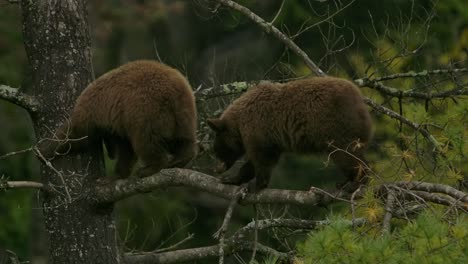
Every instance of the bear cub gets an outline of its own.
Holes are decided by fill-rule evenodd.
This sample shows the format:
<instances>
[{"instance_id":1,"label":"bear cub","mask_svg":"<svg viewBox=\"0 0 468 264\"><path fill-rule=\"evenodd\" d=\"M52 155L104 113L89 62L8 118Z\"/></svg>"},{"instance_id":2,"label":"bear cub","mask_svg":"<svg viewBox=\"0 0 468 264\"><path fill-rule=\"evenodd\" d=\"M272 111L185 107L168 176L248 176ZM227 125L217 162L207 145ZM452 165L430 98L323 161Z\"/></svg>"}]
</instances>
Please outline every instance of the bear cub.
<instances>
[{"instance_id":1,"label":"bear cub","mask_svg":"<svg viewBox=\"0 0 468 264\"><path fill-rule=\"evenodd\" d=\"M50 158L60 153L68 153L82 150L90 144L105 144L111 159L117 158L115 173L118 178L129 177L138 157L144 165L136 171L139 176L147 176L169 167L182 167L191 160L196 153L196 113L195 100L191 87L186 79L179 71L163 64L153 61L140 60L128 63L103 75L90 84L77 99L73 110L70 116L70 121L59 127L55 134L56 140L47 140L39 145L39 149L45 157Z\"/></svg>"},{"instance_id":2,"label":"bear cub","mask_svg":"<svg viewBox=\"0 0 468 264\"><path fill-rule=\"evenodd\" d=\"M241 168L237 176L223 179L224 183L240 184L254 179L255 186L251 186L257 191L267 187L272 170L283 152L300 153L329 153L335 163L347 177L349 183L356 184L365 183L366 178L362 171L365 166L364 151L372 136L372 121L359 89L352 83L343 79L331 77L317 77L294 81L282 84L278 83L263 83L251 88L229 106L218 119L208 119L207 124L215 131L214 150L215 154L221 162L219 172L227 170L241 157L245 154L247 161Z\"/></svg>"}]
</instances>

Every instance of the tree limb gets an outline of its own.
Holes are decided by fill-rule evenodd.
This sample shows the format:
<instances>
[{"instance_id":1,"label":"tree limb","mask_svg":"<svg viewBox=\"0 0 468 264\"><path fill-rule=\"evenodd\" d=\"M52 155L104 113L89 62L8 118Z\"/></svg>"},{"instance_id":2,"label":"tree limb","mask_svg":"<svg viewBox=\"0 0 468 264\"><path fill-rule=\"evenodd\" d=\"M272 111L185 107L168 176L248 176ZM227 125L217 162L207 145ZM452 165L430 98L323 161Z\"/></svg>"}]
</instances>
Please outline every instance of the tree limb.
<instances>
[{"instance_id":1,"label":"tree limb","mask_svg":"<svg viewBox=\"0 0 468 264\"><path fill-rule=\"evenodd\" d=\"M38 111L40 105L36 98L32 96L26 94L19 91L19 89L14 88L4 85L0 85L0 98L10 102L19 106L31 113L34 113Z\"/></svg>"},{"instance_id":2,"label":"tree limb","mask_svg":"<svg viewBox=\"0 0 468 264\"><path fill-rule=\"evenodd\" d=\"M410 182L398 182L391 184L396 186L410 190L414 190L423 191L431 193L442 193L450 196L453 198L465 203L468 203L468 194L467 194L452 187L447 185L432 183L423 182L415 181Z\"/></svg>"},{"instance_id":3,"label":"tree limb","mask_svg":"<svg viewBox=\"0 0 468 264\"><path fill-rule=\"evenodd\" d=\"M120 180L104 185L96 186L94 196L97 203L106 203L115 202L133 195L139 193L152 191L156 189L163 188L181 186L191 187L201 191L207 192L216 196L229 200L233 199L236 195L239 186L231 185L227 185L220 183L218 179L212 176L196 171L185 169L165 169L154 175L136 180L132 179ZM266 189L257 194L248 193L242 201L242 204L262 203L269 203L305 205L314 205L325 200L332 200L332 198L319 195L312 192L303 191L272 189Z\"/></svg>"},{"instance_id":4,"label":"tree limb","mask_svg":"<svg viewBox=\"0 0 468 264\"><path fill-rule=\"evenodd\" d=\"M379 82L373 80L365 79L358 79L354 82L361 87L369 87L381 92L385 94L390 96L402 98L407 97L422 99L427 99L444 98L462 95L468 95L468 89L454 89L442 92L436 93L429 93L419 92L411 90L404 91L391 87L385 85Z\"/></svg>"},{"instance_id":5,"label":"tree limb","mask_svg":"<svg viewBox=\"0 0 468 264\"><path fill-rule=\"evenodd\" d=\"M419 124L414 122L387 108L383 106L378 104L369 98L365 97L364 99L365 103L372 107L374 109L390 117L398 120L419 132L431 143L433 147L433 151L435 151L439 154L444 155L441 148L441 144L425 129Z\"/></svg>"},{"instance_id":6,"label":"tree limb","mask_svg":"<svg viewBox=\"0 0 468 264\"><path fill-rule=\"evenodd\" d=\"M378 82L395 79L399 78L418 77L425 77L429 75L443 74L447 74L460 73L468 72L468 68L460 68L456 69L440 69L418 72L414 72L412 71L404 73L400 73L389 75L384 76L371 79L367 78L363 78L354 81L361 83L361 82L364 84L368 82Z\"/></svg>"},{"instance_id":7,"label":"tree limb","mask_svg":"<svg viewBox=\"0 0 468 264\"><path fill-rule=\"evenodd\" d=\"M243 14L261 27L263 31L274 36L278 39L289 48L304 61L307 66L318 76L325 76L326 74L310 59L306 53L293 42L290 38L285 35L279 30L271 23L267 22L259 16L254 13L249 9L233 1L227 0L214 0L223 5L231 8Z\"/></svg>"}]
</instances>

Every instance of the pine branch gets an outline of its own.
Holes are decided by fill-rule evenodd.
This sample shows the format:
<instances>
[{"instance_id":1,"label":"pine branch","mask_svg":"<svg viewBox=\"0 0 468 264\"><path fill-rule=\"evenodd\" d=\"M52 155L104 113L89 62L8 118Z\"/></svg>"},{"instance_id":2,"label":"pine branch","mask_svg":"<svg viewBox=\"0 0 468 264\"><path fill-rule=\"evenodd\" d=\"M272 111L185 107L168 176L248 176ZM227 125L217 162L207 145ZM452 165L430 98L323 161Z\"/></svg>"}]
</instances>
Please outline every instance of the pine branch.
<instances>
[{"instance_id":1,"label":"pine branch","mask_svg":"<svg viewBox=\"0 0 468 264\"><path fill-rule=\"evenodd\" d=\"M32 96L23 93L19 91L19 89L14 88L4 85L0 85L0 98L22 107L30 113L34 113L38 111L40 105L36 98Z\"/></svg>"}]
</instances>

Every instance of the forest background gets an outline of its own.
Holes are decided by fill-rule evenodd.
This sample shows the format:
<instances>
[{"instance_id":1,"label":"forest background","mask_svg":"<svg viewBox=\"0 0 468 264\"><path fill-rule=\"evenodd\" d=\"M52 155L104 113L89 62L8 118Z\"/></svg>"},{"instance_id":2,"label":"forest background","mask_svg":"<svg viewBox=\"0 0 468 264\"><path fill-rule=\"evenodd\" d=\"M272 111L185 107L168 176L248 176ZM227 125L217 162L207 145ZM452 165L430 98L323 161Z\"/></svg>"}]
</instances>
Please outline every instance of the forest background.
<instances>
[{"instance_id":1,"label":"forest background","mask_svg":"<svg viewBox=\"0 0 468 264\"><path fill-rule=\"evenodd\" d=\"M186 75L193 87L209 94L199 105L201 119L217 115L236 96L224 97L221 84L245 81L274 80L280 81L311 75L310 69L278 40L264 32L246 17L229 9L220 9L216 14L197 1L143 1L106 0L88 2L92 39L94 72L96 77L126 62L138 59L155 59L177 68ZM274 24L290 37L328 74L353 80L406 72L422 73L437 69L466 68L468 53L468 5L464 0L434 1L417 0L413 1L394 0L390 1L302 1L298 0L276 1L259 0L255 1L238 1L268 21L274 20ZM371 109L375 123L375 135L370 151L369 159L379 181L418 180L448 184L454 186L468 174L467 153L467 107L466 97L429 100L411 99L403 102L370 88L363 88L363 94L419 124L427 123L447 159L437 159L422 145L429 144L419 133ZM197 238L186 241L183 247L193 247L212 243L212 235L221 224L227 203L205 194L182 188L170 189L133 197L117 204L116 211L120 236L129 250L151 250L171 245L195 233ZM34 256L46 255L45 243L41 243L41 203L37 192L30 190L0 191L0 248L12 250L22 259L30 259ZM0 83L28 91L31 81L21 32L21 11L19 6L3 1L0 5ZM311 186L330 187L341 178L331 164L326 170L321 158L287 156L283 158L271 186L289 189L307 189ZM26 112L0 99L0 155L29 147L36 142ZM450 90L459 87L466 90L468 79L466 74L441 75L422 74L419 78L391 80L390 84L400 90L412 89L423 92L434 92ZM264 218L287 214L297 217L320 220L336 215L350 216L348 204L335 203L327 208L315 207L306 210L302 207L265 206L260 210ZM0 177L17 180L38 180L38 161L31 152L0 159ZM356 214L376 223L384 217L384 205L367 196ZM247 224L253 216L252 208L246 207L236 212L231 224L234 228ZM295 242L304 240L305 235L287 242L284 233L280 240L271 235L269 242L291 250L295 248ZM194 169L210 174L211 155L207 149L206 157L194 163ZM201 144L209 149L211 137L208 129L202 121L199 130Z\"/></svg>"}]
</instances>

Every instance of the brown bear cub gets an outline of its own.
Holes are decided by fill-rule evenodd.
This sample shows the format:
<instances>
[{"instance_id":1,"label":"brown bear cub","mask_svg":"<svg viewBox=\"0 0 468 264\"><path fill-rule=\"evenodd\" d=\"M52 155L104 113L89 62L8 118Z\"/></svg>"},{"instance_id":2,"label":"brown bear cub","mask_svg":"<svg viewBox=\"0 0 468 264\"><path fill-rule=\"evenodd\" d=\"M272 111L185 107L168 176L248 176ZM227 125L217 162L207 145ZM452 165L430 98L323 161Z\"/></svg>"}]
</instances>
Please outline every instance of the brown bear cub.
<instances>
[{"instance_id":1,"label":"brown bear cub","mask_svg":"<svg viewBox=\"0 0 468 264\"><path fill-rule=\"evenodd\" d=\"M318 77L289 82L284 84L274 83L263 83L251 88L227 108L219 119L213 119L207 120L208 125L216 132L214 147L215 154L222 163L220 172L228 169L245 153L247 161L240 170L238 175L232 178L222 179L226 183L240 184L255 178L255 187L257 191L267 187L272 169L277 163L282 152L305 153L331 153L331 157L338 166L352 183L365 183L365 178L362 172L365 165L365 160L363 155L365 148L372 136L372 121L359 89L352 83L343 79L328 77Z\"/></svg>"},{"instance_id":2,"label":"brown bear cub","mask_svg":"<svg viewBox=\"0 0 468 264\"><path fill-rule=\"evenodd\" d=\"M70 122L63 125L57 130L55 143L45 142L39 145L39 150L48 158L52 157L60 152L80 151L89 144L100 144L104 140L110 159L117 158L115 173L119 178L129 177L138 157L142 162L144 166L137 171L138 176L147 176L167 167L182 167L192 159L196 152L196 111L194 95L188 82L180 72L168 66L152 61L141 60L128 63L103 75L90 84L79 96L70 117ZM66 141L66 139L78 139L83 137L87 139Z\"/></svg>"}]
</instances>

